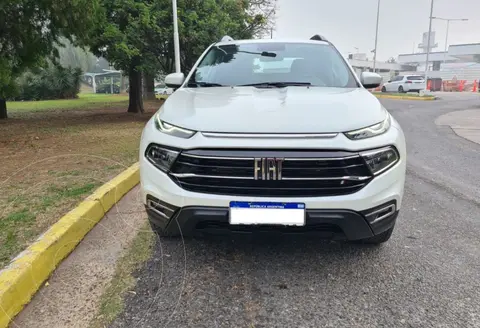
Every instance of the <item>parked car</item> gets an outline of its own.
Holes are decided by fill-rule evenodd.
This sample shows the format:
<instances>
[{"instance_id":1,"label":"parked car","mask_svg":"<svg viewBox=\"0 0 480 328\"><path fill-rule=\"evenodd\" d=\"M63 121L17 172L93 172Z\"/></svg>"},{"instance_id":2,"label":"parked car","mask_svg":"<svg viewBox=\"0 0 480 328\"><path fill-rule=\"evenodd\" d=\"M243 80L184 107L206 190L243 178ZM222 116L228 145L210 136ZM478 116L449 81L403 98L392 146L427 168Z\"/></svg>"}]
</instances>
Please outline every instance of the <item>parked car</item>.
<instances>
[{"instance_id":1,"label":"parked car","mask_svg":"<svg viewBox=\"0 0 480 328\"><path fill-rule=\"evenodd\" d=\"M112 93L112 86L109 84L99 84L96 88L96 93L104 93L108 94ZM120 92L120 88L119 86L114 84L113 87L113 93L115 94L119 94Z\"/></svg>"},{"instance_id":2,"label":"parked car","mask_svg":"<svg viewBox=\"0 0 480 328\"><path fill-rule=\"evenodd\" d=\"M155 87L155 94L158 95L169 95L173 93L173 89L172 88L168 88L166 85L158 84Z\"/></svg>"},{"instance_id":3,"label":"parked car","mask_svg":"<svg viewBox=\"0 0 480 328\"><path fill-rule=\"evenodd\" d=\"M398 75L393 78L389 81L383 85L381 91L384 92L397 92L401 93L412 92L420 92L420 90L424 90L426 86L425 83L424 77L419 75Z\"/></svg>"},{"instance_id":4,"label":"parked car","mask_svg":"<svg viewBox=\"0 0 480 328\"><path fill-rule=\"evenodd\" d=\"M324 38L317 35L308 40L284 41L274 39L237 41L227 38L210 46L186 77L181 72L166 76L166 85L176 90L146 124L142 134L140 148L140 168L141 194L153 230L162 236L189 236L214 232L228 233L233 232L278 231L288 233L317 232L320 237L337 238L375 244L386 242L392 234L402 202L406 168L406 148L404 135L398 123L368 89L379 87L382 77L367 71L357 77L335 46ZM280 62L281 70L262 70L258 62ZM283 61L289 61L288 69L284 69Z\"/></svg>"}]
</instances>

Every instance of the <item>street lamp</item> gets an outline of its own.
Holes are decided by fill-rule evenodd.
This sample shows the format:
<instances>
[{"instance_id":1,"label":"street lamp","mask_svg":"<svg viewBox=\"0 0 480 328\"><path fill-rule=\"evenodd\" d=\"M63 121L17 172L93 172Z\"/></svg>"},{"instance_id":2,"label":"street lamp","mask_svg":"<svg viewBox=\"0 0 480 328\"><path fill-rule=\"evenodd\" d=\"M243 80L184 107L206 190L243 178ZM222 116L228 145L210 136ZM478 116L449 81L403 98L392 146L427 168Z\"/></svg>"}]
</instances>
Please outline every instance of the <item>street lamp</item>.
<instances>
[{"instance_id":1,"label":"street lamp","mask_svg":"<svg viewBox=\"0 0 480 328\"><path fill-rule=\"evenodd\" d=\"M377 49L378 35L379 24L380 8L380 4L381 0L378 0L377 13L376 29L375 42L374 54L373 63L373 72L375 72L376 64Z\"/></svg>"},{"instance_id":2,"label":"street lamp","mask_svg":"<svg viewBox=\"0 0 480 328\"><path fill-rule=\"evenodd\" d=\"M425 90L427 89L428 83L428 76L429 60L430 48L431 34L433 14L434 0L431 0L431 5L429 23L429 28L427 40L427 50L425 68L425 78L424 76L425 82Z\"/></svg>"},{"instance_id":3,"label":"street lamp","mask_svg":"<svg viewBox=\"0 0 480 328\"><path fill-rule=\"evenodd\" d=\"M446 37L445 46L444 62L446 62L446 56L448 48L448 44L449 28L450 21L467 21L469 20L464 18L460 19L452 19L437 17L432 17L432 19L447 21Z\"/></svg>"},{"instance_id":4,"label":"street lamp","mask_svg":"<svg viewBox=\"0 0 480 328\"><path fill-rule=\"evenodd\" d=\"M180 55L179 36L178 27L177 6L177 0L172 0L173 14L174 39L174 43L175 63L175 67L176 73L180 73L181 72L180 61Z\"/></svg>"}]
</instances>

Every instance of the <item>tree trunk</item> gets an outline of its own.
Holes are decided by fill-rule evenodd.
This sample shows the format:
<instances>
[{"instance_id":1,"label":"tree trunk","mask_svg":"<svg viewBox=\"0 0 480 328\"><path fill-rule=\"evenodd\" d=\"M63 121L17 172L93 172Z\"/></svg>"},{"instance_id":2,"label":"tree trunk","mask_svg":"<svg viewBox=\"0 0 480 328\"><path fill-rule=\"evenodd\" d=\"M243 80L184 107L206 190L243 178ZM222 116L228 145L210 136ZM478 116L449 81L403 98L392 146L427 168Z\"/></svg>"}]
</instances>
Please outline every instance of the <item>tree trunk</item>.
<instances>
[{"instance_id":1,"label":"tree trunk","mask_svg":"<svg viewBox=\"0 0 480 328\"><path fill-rule=\"evenodd\" d=\"M126 89L125 81L125 77L123 73L123 70L121 74L120 85L120 93L124 93Z\"/></svg>"},{"instance_id":2,"label":"tree trunk","mask_svg":"<svg viewBox=\"0 0 480 328\"><path fill-rule=\"evenodd\" d=\"M155 93L155 89L154 76L150 74L146 73L144 75L144 81L145 91L144 96L146 100L156 100Z\"/></svg>"},{"instance_id":3,"label":"tree trunk","mask_svg":"<svg viewBox=\"0 0 480 328\"><path fill-rule=\"evenodd\" d=\"M129 103L128 112L135 113L143 113L144 111L143 105L142 90L142 76L140 71L134 69L130 69L129 76Z\"/></svg>"},{"instance_id":4,"label":"tree trunk","mask_svg":"<svg viewBox=\"0 0 480 328\"><path fill-rule=\"evenodd\" d=\"M7 114L7 110L6 101L5 99L0 99L0 119L6 119L8 118Z\"/></svg>"}]
</instances>

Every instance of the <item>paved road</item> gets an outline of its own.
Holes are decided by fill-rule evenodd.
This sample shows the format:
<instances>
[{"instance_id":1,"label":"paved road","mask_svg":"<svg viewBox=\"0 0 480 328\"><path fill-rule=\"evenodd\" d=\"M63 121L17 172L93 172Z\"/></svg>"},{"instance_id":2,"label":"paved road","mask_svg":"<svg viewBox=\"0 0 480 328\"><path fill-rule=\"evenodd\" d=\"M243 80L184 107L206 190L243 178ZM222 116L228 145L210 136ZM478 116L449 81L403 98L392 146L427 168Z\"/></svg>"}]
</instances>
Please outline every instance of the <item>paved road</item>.
<instances>
[{"instance_id":1,"label":"paved road","mask_svg":"<svg viewBox=\"0 0 480 328\"><path fill-rule=\"evenodd\" d=\"M437 127L434 122L437 117L448 112L480 107L480 98L474 97L457 99L446 95L444 100L429 102L382 100L402 125L406 133L409 151L405 201L394 235L389 243L379 248L363 247L297 238L259 240L239 239L232 241L217 239L186 241L159 240L152 258L138 274L138 283L135 293L129 294L124 312L112 327L386 327L480 327L480 145L459 137L447 126Z\"/></svg>"}]
</instances>

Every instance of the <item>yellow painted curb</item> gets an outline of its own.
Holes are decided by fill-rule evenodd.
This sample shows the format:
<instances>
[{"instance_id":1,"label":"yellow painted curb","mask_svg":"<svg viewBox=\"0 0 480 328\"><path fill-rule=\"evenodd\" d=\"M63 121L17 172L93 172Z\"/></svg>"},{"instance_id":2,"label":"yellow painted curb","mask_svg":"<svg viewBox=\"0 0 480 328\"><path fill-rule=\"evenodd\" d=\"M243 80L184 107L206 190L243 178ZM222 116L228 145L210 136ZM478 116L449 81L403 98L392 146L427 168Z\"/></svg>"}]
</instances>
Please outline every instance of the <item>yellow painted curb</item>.
<instances>
[{"instance_id":1,"label":"yellow painted curb","mask_svg":"<svg viewBox=\"0 0 480 328\"><path fill-rule=\"evenodd\" d=\"M58 265L76 246L83 238L103 217L108 210L139 182L139 164L136 163L107 183L99 188L91 195L74 209L68 213L52 226L29 247L15 258L4 270L0 271L0 328L5 328L14 316L18 314L31 299L43 283L55 269Z\"/></svg>"},{"instance_id":2,"label":"yellow painted curb","mask_svg":"<svg viewBox=\"0 0 480 328\"><path fill-rule=\"evenodd\" d=\"M374 92L374 94L377 98L394 99L408 100L427 101L431 101L436 99L434 96L430 97L421 97L403 96L388 95L376 94Z\"/></svg>"}]
</instances>

